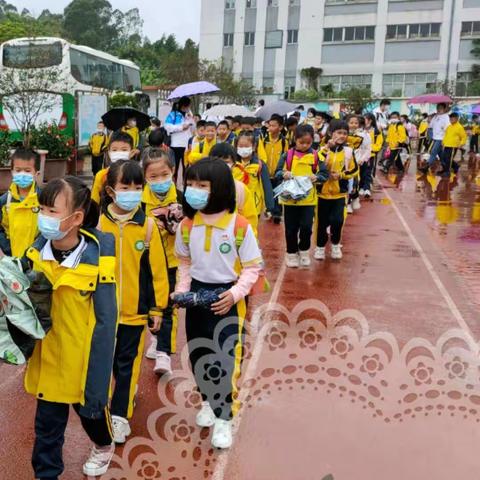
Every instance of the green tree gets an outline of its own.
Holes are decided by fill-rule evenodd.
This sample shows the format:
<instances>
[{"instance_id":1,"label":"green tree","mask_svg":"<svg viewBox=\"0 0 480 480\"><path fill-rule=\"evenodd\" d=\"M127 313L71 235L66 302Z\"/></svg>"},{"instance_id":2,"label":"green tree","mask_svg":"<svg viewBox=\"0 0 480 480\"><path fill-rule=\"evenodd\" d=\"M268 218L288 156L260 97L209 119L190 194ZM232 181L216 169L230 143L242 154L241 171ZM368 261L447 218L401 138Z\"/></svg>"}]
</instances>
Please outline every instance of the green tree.
<instances>
[{"instance_id":1,"label":"green tree","mask_svg":"<svg viewBox=\"0 0 480 480\"><path fill-rule=\"evenodd\" d=\"M299 90L295 91L292 97L293 100L298 101L309 102L313 102L319 99L320 95L319 96L319 92L314 89L302 89L304 90Z\"/></svg>"},{"instance_id":2,"label":"green tree","mask_svg":"<svg viewBox=\"0 0 480 480\"><path fill-rule=\"evenodd\" d=\"M362 114L364 110L372 106L376 99L372 95L371 89L365 88L352 87L338 94L339 98L344 98L347 109L351 112L357 114Z\"/></svg>"},{"instance_id":3,"label":"green tree","mask_svg":"<svg viewBox=\"0 0 480 480\"><path fill-rule=\"evenodd\" d=\"M318 92L319 90L319 79L323 72L322 68L314 67L310 67L308 68L303 68L300 73L302 78L306 85L306 90L312 90Z\"/></svg>"}]
</instances>

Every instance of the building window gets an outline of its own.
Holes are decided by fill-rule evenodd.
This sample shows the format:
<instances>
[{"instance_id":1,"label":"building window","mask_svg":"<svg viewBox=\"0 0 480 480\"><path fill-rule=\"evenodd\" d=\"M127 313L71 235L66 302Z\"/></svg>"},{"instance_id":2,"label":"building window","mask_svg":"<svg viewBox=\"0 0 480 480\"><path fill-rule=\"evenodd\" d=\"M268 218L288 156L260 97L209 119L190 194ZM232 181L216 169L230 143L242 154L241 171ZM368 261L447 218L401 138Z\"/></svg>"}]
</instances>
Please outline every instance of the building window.
<instances>
[{"instance_id":1,"label":"building window","mask_svg":"<svg viewBox=\"0 0 480 480\"><path fill-rule=\"evenodd\" d=\"M278 7L278 0L268 0L267 5L269 7Z\"/></svg>"},{"instance_id":2,"label":"building window","mask_svg":"<svg viewBox=\"0 0 480 480\"><path fill-rule=\"evenodd\" d=\"M411 73L407 74L383 74L383 94L387 96L398 97L410 97L430 92L435 91L437 84L437 73Z\"/></svg>"},{"instance_id":3,"label":"building window","mask_svg":"<svg viewBox=\"0 0 480 480\"><path fill-rule=\"evenodd\" d=\"M298 30L288 30L287 35L287 44L297 44L298 42Z\"/></svg>"},{"instance_id":4,"label":"building window","mask_svg":"<svg viewBox=\"0 0 480 480\"><path fill-rule=\"evenodd\" d=\"M456 96L478 96L480 93L480 81L474 78L472 72L457 72L456 91Z\"/></svg>"},{"instance_id":5,"label":"building window","mask_svg":"<svg viewBox=\"0 0 480 480\"><path fill-rule=\"evenodd\" d=\"M254 46L255 42L255 32L245 32L245 40L244 45L247 46Z\"/></svg>"},{"instance_id":6,"label":"building window","mask_svg":"<svg viewBox=\"0 0 480 480\"><path fill-rule=\"evenodd\" d=\"M356 3L377 3L377 0L326 0L326 5L342 5Z\"/></svg>"},{"instance_id":7,"label":"building window","mask_svg":"<svg viewBox=\"0 0 480 480\"><path fill-rule=\"evenodd\" d=\"M439 38L440 34L440 23L424 23L420 24L408 24L388 25L386 37L387 40L398 40L422 38Z\"/></svg>"},{"instance_id":8,"label":"building window","mask_svg":"<svg viewBox=\"0 0 480 480\"><path fill-rule=\"evenodd\" d=\"M235 0L225 0L225 9L229 10L230 9L235 9Z\"/></svg>"},{"instance_id":9,"label":"building window","mask_svg":"<svg viewBox=\"0 0 480 480\"><path fill-rule=\"evenodd\" d=\"M246 8L248 9L252 8L256 8L257 6L257 0L246 0Z\"/></svg>"},{"instance_id":10,"label":"building window","mask_svg":"<svg viewBox=\"0 0 480 480\"><path fill-rule=\"evenodd\" d=\"M357 26L355 27L325 28L324 31L324 43L335 42L367 42L374 41L375 37L375 26Z\"/></svg>"},{"instance_id":11,"label":"building window","mask_svg":"<svg viewBox=\"0 0 480 480\"><path fill-rule=\"evenodd\" d=\"M348 89L353 87L367 89L371 90L372 79L372 75L348 75L326 76L321 75L320 80L320 87L324 87L330 86L334 92L340 92Z\"/></svg>"},{"instance_id":12,"label":"building window","mask_svg":"<svg viewBox=\"0 0 480 480\"><path fill-rule=\"evenodd\" d=\"M476 37L480 36L480 21L475 21L477 22L462 22L461 35L463 37Z\"/></svg>"},{"instance_id":13,"label":"building window","mask_svg":"<svg viewBox=\"0 0 480 480\"><path fill-rule=\"evenodd\" d=\"M266 32L265 41L265 48L269 49L272 48L282 48L283 40L283 31L281 30L278 30L274 31Z\"/></svg>"},{"instance_id":14,"label":"building window","mask_svg":"<svg viewBox=\"0 0 480 480\"><path fill-rule=\"evenodd\" d=\"M234 38L234 34L232 33L225 33L224 35L224 39L223 46L226 47L233 47Z\"/></svg>"},{"instance_id":15,"label":"building window","mask_svg":"<svg viewBox=\"0 0 480 480\"><path fill-rule=\"evenodd\" d=\"M299 6L300 4L300 0L289 0L289 6Z\"/></svg>"}]
</instances>

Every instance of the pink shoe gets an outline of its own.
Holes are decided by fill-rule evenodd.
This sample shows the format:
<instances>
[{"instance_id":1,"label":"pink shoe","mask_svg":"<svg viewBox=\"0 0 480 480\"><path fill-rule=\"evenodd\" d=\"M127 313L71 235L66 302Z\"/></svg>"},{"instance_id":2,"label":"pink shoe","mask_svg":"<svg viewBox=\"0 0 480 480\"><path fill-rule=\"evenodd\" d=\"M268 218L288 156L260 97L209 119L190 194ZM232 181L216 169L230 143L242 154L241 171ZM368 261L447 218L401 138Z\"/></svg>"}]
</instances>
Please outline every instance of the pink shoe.
<instances>
[{"instance_id":1,"label":"pink shoe","mask_svg":"<svg viewBox=\"0 0 480 480\"><path fill-rule=\"evenodd\" d=\"M154 369L154 373L158 375L168 374L169 376L172 372L171 363L171 358L167 353L163 352L157 352L155 364Z\"/></svg>"}]
</instances>

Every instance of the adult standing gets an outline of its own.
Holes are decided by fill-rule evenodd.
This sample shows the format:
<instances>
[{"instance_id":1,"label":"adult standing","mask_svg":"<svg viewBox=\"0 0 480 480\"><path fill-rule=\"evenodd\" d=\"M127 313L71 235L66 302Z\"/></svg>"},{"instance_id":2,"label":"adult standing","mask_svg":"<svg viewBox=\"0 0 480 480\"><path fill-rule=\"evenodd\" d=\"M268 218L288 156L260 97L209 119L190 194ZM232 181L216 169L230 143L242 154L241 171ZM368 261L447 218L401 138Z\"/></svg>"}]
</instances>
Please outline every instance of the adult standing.
<instances>
[{"instance_id":1,"label":"adult standing","mask_svg":"<svg viewBox=\"0 0 480 480\"><path fill-rule=\"evenodd\" d=\"M389 111L391 103L389 99L382 99L379 106L373 110L373 114L375 115L377 127L384 135L388 127Z\"/></svg>"},{"instance_id":2,"label":"adult standing","mask_svg":"<svg viewBox=\"0 0 480 480\"><path fill-rule=\"evenodd\" d=\"M428 162L430 168L439 156L441 158L442 150L442 144L445 134L447 128L450 124L448 113L448 109L447 104L443 103L439 103L437 106L437 113L433 117L430 123L430 127L432 130L432 144L430 152L430 156Z\"/></svg>"},{"instance_id":3,"label":"adult standing","mask_svg":"<svg viewBox=\"0 0 480 480\"><path fill-rule=\"evenodd\" d=\"M172 110L165 120L165 128L171 138L170 147L174 152L176 168L175 171L175 180L177 179L180 166L182 166L182 173L184 170L184 154L190 138L192 134L193 116L190 110L191 101L189 97L183 97L173 105Z\"/></svg>"}]
</instances>

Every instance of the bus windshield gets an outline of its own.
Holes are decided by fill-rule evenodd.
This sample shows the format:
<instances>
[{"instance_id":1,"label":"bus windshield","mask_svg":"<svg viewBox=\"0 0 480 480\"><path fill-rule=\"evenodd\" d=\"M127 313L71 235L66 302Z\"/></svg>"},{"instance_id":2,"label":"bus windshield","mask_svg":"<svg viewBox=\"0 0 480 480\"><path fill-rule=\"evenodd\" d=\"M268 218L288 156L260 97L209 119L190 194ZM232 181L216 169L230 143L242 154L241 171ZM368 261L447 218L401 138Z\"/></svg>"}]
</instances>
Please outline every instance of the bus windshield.
<instances>
[{"instance_id":1,"label":"bus windshield","mask_svg":"<svg viewBox=\"0 0 480 480\"><path fill-rule=\"evenodd\" d=\"M3 50L3 66L11 68L44 68L59 65L62 63L62 45L59 41L54 43L41 45L32 43L24 45L4 45Z\"/></svg>"}]
</instances>

